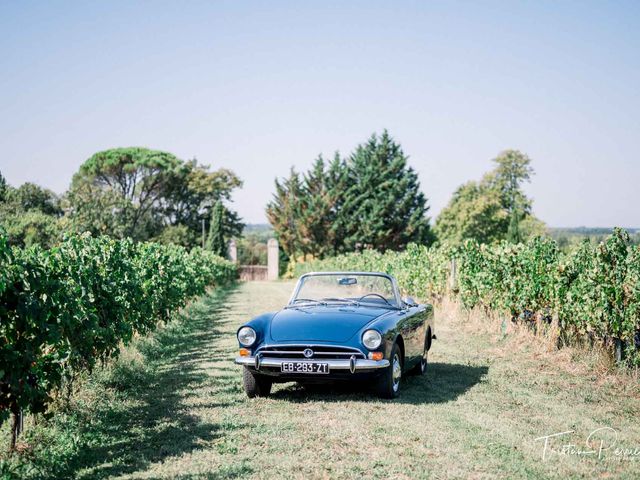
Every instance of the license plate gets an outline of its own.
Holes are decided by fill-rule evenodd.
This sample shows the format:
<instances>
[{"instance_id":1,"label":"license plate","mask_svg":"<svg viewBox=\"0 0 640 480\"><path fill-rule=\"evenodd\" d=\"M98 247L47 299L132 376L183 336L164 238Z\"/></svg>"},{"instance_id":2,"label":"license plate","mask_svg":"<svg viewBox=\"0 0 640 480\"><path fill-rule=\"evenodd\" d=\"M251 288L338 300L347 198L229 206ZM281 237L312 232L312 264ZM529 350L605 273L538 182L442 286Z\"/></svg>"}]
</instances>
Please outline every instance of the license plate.
<instances>
[{"instance_id":1,"label":"license plate","mask_svg":"<svg viewBox=\"0 0 640 480\"><path fill-rule=\"evenodd\" d=\"M329 363L303 362L286 362L281 364L281 372L290 373L315 374L329 374Z\"/></svg>"}]
</instances>

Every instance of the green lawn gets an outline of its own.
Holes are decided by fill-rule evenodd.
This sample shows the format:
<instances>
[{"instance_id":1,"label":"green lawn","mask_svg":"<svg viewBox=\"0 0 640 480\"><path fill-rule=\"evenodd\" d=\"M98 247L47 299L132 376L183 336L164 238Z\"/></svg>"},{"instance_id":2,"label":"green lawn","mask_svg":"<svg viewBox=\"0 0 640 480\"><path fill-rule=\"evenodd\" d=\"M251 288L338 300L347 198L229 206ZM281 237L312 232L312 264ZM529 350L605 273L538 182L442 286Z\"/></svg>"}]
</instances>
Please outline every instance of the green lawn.
<instances>
[{"instance_id":1,"label":"green lawn","mask_svg":"<svg viewBox=\"0 0 640 480\"><path fill-rule=\"evenodd\" d=\"M293 284L281 282L244 283L230 292L217 292L198 301L180 319L150 340L139 341L135 349L129 348L113 368L88 382L67 413L35 428L25 438L21 475L54 478L263 478L272 480L283 478L637 478L640 468L640 391L636 380L601 370L596 374L587 360L573 359L568 351L547 351L522 333L500 338L499 329L482 328L449 314L436 313L437 340L432 349L428 375L408 378L398 401L380 400L363 391L325 388L311 393L293 384L276 385L271 398L248 400L241 389L241 370L232 363L236 348L234 333L240 323L257 314L281 307L287 299ZM587 450L585 440L592 431L602 427L615 429L618 447L639 450L635 458L622 458L611 447L598 459L596 454L575 454L576 450ZM565 431L574 432L551 441L552 453L543 461L543 441L535 438ZM596 432L609 447L613 430ZM562 444L576 444L573 454L560 454ZM4 468L16 468L15 458Z\"/></svg>"}]
</instances>

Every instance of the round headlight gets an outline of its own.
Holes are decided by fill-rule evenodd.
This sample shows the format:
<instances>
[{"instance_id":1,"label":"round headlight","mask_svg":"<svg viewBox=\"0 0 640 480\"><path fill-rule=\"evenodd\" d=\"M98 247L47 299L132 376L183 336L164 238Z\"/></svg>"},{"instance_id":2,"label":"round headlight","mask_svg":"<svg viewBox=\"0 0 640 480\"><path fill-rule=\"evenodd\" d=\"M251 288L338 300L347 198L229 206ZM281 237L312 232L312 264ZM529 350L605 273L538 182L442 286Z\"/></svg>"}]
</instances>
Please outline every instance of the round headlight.
<instances>
[{"instance_id":1,"label":"round headlight","mask_svg":"<svg viewBox=\"0 0 640 480\"><path fill-rule=\"evenodd\" d=\"M242 327L238 332L237 337L240 344L246 347L253 345L256 340L256 332L250 327Z\"/></svg>"},{"instance_id":2,"label":"round headlight","mask_svg":"<svg viewBox=\"0 0 640 480\"><path fill-rule=\"evenodd\" d=\"M377 348L381 345L382 341L382 337L381 337L380 333L374 330L368 330L363 333L362 340L363 344L369 349L372 350Z\"/></svg>"}]
</instances>

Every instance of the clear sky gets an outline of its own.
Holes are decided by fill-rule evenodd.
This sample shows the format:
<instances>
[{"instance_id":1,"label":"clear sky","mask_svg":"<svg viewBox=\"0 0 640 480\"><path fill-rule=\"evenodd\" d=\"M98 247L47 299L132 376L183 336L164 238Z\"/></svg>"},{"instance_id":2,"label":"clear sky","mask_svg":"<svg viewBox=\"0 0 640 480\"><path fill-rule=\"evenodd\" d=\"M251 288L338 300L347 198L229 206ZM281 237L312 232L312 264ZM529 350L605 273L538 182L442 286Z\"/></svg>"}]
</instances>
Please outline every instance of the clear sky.
<instances>
[{"instance_id":1,"label":"clear sky","mask_svg":"<svg viewBox=\"0 0 640 480\"><path fill-rule=\"evenodd\" d=\"M640 226L640 2L507 2L238 2L115 2L38 2L0 0L0 170L14 186L29 180L63 193L80 164L96 151L119 146L143 146L170 151L180 157L234 170L246 182L233 203L246 222L265 223L264 207L272 194L274 177L286 175L292 165L305 170L318 154L347 153L372 133L387 128L411 158L435 217L458 185L491 169L490 159L506 148L518 148L531 156L536 174L527 190L534 199L534 212L551 226Z\"/></svg>"}]
</instances>

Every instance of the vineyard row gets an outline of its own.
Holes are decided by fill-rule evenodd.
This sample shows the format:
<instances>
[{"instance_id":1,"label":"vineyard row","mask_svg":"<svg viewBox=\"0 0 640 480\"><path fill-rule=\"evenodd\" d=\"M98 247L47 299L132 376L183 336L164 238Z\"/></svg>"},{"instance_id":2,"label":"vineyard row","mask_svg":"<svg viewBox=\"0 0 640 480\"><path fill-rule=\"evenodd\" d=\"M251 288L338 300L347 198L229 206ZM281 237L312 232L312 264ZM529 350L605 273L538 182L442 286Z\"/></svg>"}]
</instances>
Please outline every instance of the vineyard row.
<instances>
[{"instance_id":1,"label":"vineyard row","mask_svg":"<svg viewBox=\"0 0 640 480\"><path fill-rule=\"evenodd\" d=\"M519 244L480 245L473 240L456 247L441 246L432 248L411 244L405 251L380 253L372 250L298 264L296 274L314 270L359 270L388 272L396 277L403 292L425 299L439 299L446 295L454 295L469 309L478 306L507 315L515 322L557 322L561 342L578 341L603 345L615 353L618 360L624 359L629 365L640 365L640 246L630 246L628 232L618 229L598 246L585 241L569 254L561 253L553 239L541 237Z\"/></svg>"},{"instance_id":2,"label":"vineyard row","mask_svg":"<svg viewBox=\"0 0 640 480\"><path fill-rule=\"evenodd\" d=\"M114 240L107 237L73 236L50 250L35 247L23 250L9 247L5 237L0 234L0 423L13 415L15 440L16 420L22 412L40 413L45 411L52 398L64 385L68 387L78 374L92 370L96 364L117 355L121 345L130 341L135 335L148 333L194 296L202 294L208 285L222 285L235 279L237 274L235 265L207 251L196 249L188 251L181 247L151 243L136 243L129 240Z\"/></svg>"}]
</instances>

